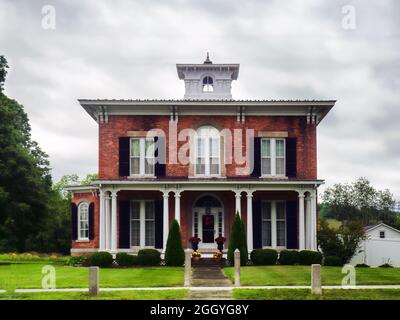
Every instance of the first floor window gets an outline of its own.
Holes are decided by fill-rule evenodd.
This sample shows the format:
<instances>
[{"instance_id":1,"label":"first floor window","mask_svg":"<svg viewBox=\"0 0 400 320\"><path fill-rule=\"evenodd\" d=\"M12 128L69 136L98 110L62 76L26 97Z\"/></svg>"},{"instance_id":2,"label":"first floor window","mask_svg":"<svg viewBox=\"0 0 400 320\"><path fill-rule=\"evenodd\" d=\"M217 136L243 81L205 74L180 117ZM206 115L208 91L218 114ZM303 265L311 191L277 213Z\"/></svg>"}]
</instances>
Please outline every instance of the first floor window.
<instances>
[{"instance_id":1,"label":"first floor window","mask_svg":"<svg viewBox=\"0 0 400 320\"><path fill-rule=\"evenodd\" d=\"M261 169L262 175L273 176L285 176L286 172L285 167L285 139L267 138L269 139L261 139Z\"/></svg>"},{"instance_id":2,"label":"first floor window","mask_svg":"<svg viewBox=\"0 0 400 320\"><path fill-rule=\"evenodd\" d=\"M78 208L78 235L79 235L78 239L81 240L87 240L89 237L89 215L88 211L89 207L88 203L81 203Z\"/></svg>"},{"instance_id":3,"label":"first floor window","mask_svg":"<svg viewBox=\"0 0 400 320\"><path fill-rule=\"evenodd\" d=\"M137 201L135 200L131 202L131 217L130 230L131 246L136 247L153 247L155 244L155 218L154 201Z\"/></svg>"},{"instance_id":4,"label":"first floor window","mask_svg":"<svg viewBox=\"0 0 400 320\"><path fill-rule=\"evenodd\" d=\"M130 175L154 175L154 138L132 138L130 141Z\"/></svg>"},{"instance_id":5,"label":"first floor window","mask_svg":"<svg viewBox=\"0 0 400 320\"><path fill-rule=\"evenodd\" d=\"M286 203L282 201L263 201L262 204L261 211L262 247L286 247Z\"/></svg>"}]
</instances>

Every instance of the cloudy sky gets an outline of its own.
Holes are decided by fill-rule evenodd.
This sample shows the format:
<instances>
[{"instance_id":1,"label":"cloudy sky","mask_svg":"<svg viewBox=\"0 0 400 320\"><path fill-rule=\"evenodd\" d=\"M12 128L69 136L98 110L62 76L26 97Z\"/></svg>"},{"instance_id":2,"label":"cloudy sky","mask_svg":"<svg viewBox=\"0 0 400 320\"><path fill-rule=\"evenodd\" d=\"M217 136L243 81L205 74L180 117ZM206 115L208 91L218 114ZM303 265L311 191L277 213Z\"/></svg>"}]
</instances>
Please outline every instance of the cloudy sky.
<instances>
[{"instance_id":1,"label":"cloudy sky","mask_svg":"<svg viewBox=\"0 0 400 320\"><path fill-rule=\"evenodd\" d=\"M97 125L78 104L77 98L182 98L184 88L176 73L175 63L202 63L208 50L214 63L241 63L239 79L233 85L233 98L302 99L338 99L336 106L319 126L318 146L319 150L319 178L325 178L327 186L339 182L351 181L360 176L368 177L377 188L389 188L400 199L400 1L393 0L365 1L289 1L215 0L89 1L30 1L0 0L0 53L6 56L11 67L6 84L6 93L24 105L32 126L33 137L49 155L55 181L63 174L76 173L83 175L97 171ZM55 8L55 30L51 26L46 5Z\"/></svg>"}]
</instances>

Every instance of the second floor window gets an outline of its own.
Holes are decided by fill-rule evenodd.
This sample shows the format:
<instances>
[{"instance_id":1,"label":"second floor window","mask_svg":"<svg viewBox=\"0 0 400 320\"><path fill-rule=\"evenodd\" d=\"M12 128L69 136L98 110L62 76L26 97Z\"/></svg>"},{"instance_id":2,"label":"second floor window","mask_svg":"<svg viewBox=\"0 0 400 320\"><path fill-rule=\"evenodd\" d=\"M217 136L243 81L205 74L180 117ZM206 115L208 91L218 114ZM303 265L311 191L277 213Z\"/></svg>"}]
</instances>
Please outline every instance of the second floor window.
<instances>
[{"instance_id":1,"label":"second floor window","mask_svg":"<svg viewBox=\"0 0 400 320\"><path fill-rule=\"evenodd\" d=\"M286 176L285 168L286 164L285 157L285 139L267 138L269 139L261 139L261 171L262 175L269 176Z\"/></svg>"},{"instance_id":2,"label":"second floor window","mask_svg":"<svg viewBox=\"0 0 400 320\"><path fill-rule=\"evenodd\" d=\"M219 132L216 128L209 126L203 126L198 129L195 138L195 148L196 156L195 154L196 168L196 175L211 176L220 175L220 139Z\"/></svg>"},{"instance_id":3,"label":"second floor window","mask_svg":"<svg viewBox=\"0 0 400 320\"><path fill-rule=\"evenodd\" d=\"M154 139L150 138L131 138L130 149L130 175L154 175Z\"/></svg>"}]
</instances>

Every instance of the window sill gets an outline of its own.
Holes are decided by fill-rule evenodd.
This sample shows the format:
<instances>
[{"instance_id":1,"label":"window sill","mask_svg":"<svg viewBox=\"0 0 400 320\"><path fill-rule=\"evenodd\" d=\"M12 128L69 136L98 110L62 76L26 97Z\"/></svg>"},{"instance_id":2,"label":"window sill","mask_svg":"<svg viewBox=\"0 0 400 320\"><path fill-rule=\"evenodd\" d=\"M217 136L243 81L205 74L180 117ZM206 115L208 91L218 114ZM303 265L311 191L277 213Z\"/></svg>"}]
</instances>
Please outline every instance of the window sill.
<instances>
[{"instance_id":1,"label":"window sill","mask_svg":"<svg viewBox=\"0 0 400 320\"><path fill-rule=\"evenodd\" d=\"M260 178L263 179L288 179L288 177L283 175L261 175Z\"/></svg>"},{"instance_id":2,"label":"window sill","mask_svg":"<svg viewBox=\"0 0 400 320\"><path fill-rule=\"evenodd\" d=\"M190 176L187 178L193 178L191 179L196 178L205 179L220 178L226 178L226 176L216 175L193 175L195 176Z\"/></svg>"},{"instance_id":3,"label":"window sill","mask_svg":"<svg viewBox=\"0 0 400 320\"><path fill-rule=\"evenodd\" d=\"M127 177L129 178L127 179L138 179L136 178L145 179L153 179L157 177L154 175L131 175Z\"/></svg>"},{"instance_id":4,"label":"window sill","mask_svg":"<svg viewBox=\"0 0 400 320\"><path fill-rule=\"evenodd\" d=\"M86 243L91 241L88 239L77 239L79 240L75 240L75 242L80 243Z\"/></svg>"}]
</instances>

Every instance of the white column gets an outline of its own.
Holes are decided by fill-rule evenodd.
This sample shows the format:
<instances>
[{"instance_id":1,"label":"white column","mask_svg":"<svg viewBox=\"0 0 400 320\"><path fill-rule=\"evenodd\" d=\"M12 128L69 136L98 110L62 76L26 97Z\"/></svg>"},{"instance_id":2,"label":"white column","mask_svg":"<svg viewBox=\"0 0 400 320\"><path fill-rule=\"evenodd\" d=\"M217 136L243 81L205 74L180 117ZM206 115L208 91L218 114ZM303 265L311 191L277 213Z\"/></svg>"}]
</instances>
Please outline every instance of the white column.
<instances>
[{"instance_id":1,"label":"white column","mask_svg":"<svg viewBox=\"0 0 400 320\"><path fill-rule=\"evenodd\" d=\"M111 248L111 202L110 204L111 199L110 196L106 195L105 200L105 225L105 250L110 250Z\"/></svg>"},{"instance_id":2,"label":"white column","mask_svg":"<svg viewBox=\"0 0 400 320\"><path fill-rule=\"evenodd\" d=\"M238 212L240 217L241 215L241 193L242 192L239 191L235 192L235 217Z\"/></svg>"},{"instance_id":3,"label":"white column","mask_svg":"<svg viewBox=\"0 0 400 320\"><path fill-rule=\"evenodd\" d=\"M308 249L312 250L312 232L311 207L311 203L310 196L307 196L305 199L305 237L306 239L305 248Z\"/></svg>"},{"instance_id":4,"label":"white column","mask_svg":"<svg viewBox=\"0 0 400 320\"><path fill-rule=\"evenodd\" d=\"M165 191L163 194L163 252L165 252L166 248L167 238L168 240L169 226L169 191Z\"/></svg>"},{"instance_id":5,"label":"white column","mask_svg":"<svg viewBox=\"0 0 400 320\"><path fill-rule=\"evenodd\" d=\"M305 248L305 239L304 232L305 234L304 211L304 194L300 192L299 193L298 197L299 199L299 248L300 250L304 250Z\"/></svg>"},{"instance_id":6,"label":"white column","mask_svg":"<svg viewBox=\"0 0 400 320\"><path fill-rule=\"evenodd\" d=\"M99 211L99 250L102 251L105 249L105 206L104 193L100 188Z\"/></svg>"},{"instance_id":7,"label":"white column","mask_svg":"<svg viewBox=\"0 0 400 320\"><path fill-rule=\"evenodd\" d=\"M180 191L175 191L175 218L180 226L181 220L180 204L180 200L181 194L180 196Z\"/></svg>"},{"instance_id":8,"label":"white column","mask_svg":"<svg viewBox=\"0 0 400 320\"><path fill-rule=\"evenodd\" d=\"M249 252L250 254L253 249L253 219L252 204L252 200L253 196L252 192L248 191L247 192L247 238L248 254Z\"/></svg>"},{"instance_id":9,"label":"white column","mask_svg":"<svg viewBox=\"0 0 400 320\"><path fill-rule=\"evenodd\" d=\"M311 229L311 250L317 250L317 213L316 194L316 190L313 190L310 197L310 203Z\"/></svg>"},{"instance_id":10,"label":"white column","mask_svg":"<svg viewBox=\"0 0 400 320\"><path fill-rule=\"evenodd\" d=\"M117 248L117 191L113 191L111 195L111 250L112 252L116 252Z\"/></svg>"}]
</instances>

